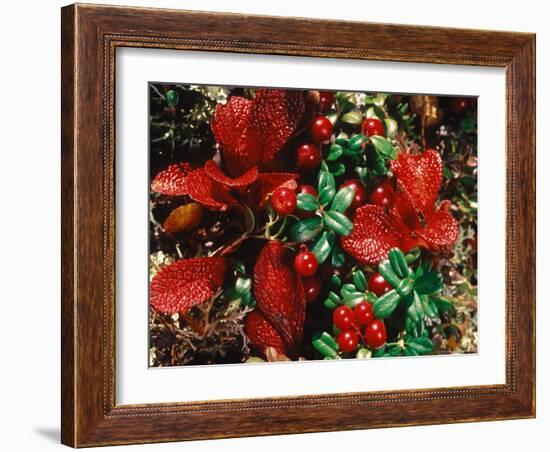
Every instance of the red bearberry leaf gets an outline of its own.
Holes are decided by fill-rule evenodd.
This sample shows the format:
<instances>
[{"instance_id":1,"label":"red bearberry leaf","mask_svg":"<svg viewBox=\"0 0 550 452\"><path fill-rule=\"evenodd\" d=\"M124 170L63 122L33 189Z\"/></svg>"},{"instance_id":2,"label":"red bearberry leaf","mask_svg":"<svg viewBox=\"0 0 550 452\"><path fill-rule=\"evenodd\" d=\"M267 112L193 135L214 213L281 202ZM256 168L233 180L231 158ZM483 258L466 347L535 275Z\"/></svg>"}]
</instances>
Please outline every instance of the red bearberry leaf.
<instances>
[{"instance_id":1,"label":"red bearberry leaf","mask_svg":"<svg viewBox=\"0 0 550 452\"><path fill-rule=\"evenodd\" d=\"M224 259L220 257L209 257L205 258L195 258L179 260L162 268L152 280L150 284L150 303L153 308L162 313L169 314L180 312L185 312L192 307L206 301L211 298L223 283L226 270L226 264Z\"/></svg>"},{"instance_id":2,"label":"red bearberry leaf","mask_svg":"<svg viewBox=\"0 0 550 452\"><path fill-rule=\"evenodd\" d=\"M213 210L227 210L227 208L234 205L238 205L238 202L230 195L228 188L210 178L204 168L199 168L188 173L185 186L188 195L194 200Z\"/></svg>"},{"instance_id":3,"label":"red bearberry leaf","mask_svg":"<svg viewBox=\"0 0 550 452\"><path fill-rule=\"evenodd\" d=\"M160 172L154 179L151 185L152 190L158 193L170 196L182 196L187 194L187 191L185 183L188 172L191 171L191 167L188 163L172 164L166 169Z\"/></svg>"},{"instance_id":4,"label":"red bearberry leaf","mask_svg":"<svg viewBox=\"0 0 550 452\"><path fill-rule=\"evenodd\" d=\"M353 223L353 229L350 235L341 238L341 242L342 248L359 262L363 264L374 264L387 257L388 251L394 247L398 247L406 253L409 249L410 245L406 239L407 234L407 230L398 216L386 212L383 207L371 205L365 205L357 209Z\"/></svg>"},{"instance_id":5,"label":"red bearberry leaf","mask_svg":"<svg viewBox=\"0 0 550 452\"><path fill-rule=\"evenodd\" d=\"M411 229L415 229L421 226L419 214L411 198L409 193L401 187L398 182L398 190L395 194L393 211L400 217L407 227Z\"/></svg>"},{"instance_id":6,"label":"red bearberry leaf","mask_svg":"<svg viewBox=\"0 0 550 452\"><path fill-rule=\"evenodd\" d=\"M261 251L254 269L254 296L261 311L282 338L290 355L296 355L302 338L305 318L305 294L301 279L293 269L292 252L277 241L269 241Z\"/></svg>"},{"instance_id":7,"label":"red bearberry leaf","mask_svg":"<svg viewBox=\"0 0 550 452\"><path fill-rule=\"evenodd\" d=\"M434 206L437 199L442 177L442 160L438 152L434 150L427 150L419 155L413 155L401 153L396 160L391 162L391 167L400 187L407 192L418 211L419 210L427 221L434 212Z\"/></svg>"},{"instance_id":8,"label":"red bearberry leaf","mask_svg":"<svg viewBox=\"0 0 550 452\"><path fill-rule=\"evenodd\" d=\"M222 154L225 166L229 175L236 177L248 170L259 164L261 160L261 150L260 143L255 141L254 137L249 137L250 112L251 114L252 101L239 96L232 96L229 100L226 105L218 104L215 111L211 124L212 129L217 142L222 150Z\"/></svg>"},{"instance_id":9,"label":"red bearberry leaf","mask_svg":"<svg viewBox=\"0 0 550 452\"><path fill-rule=\"evenodd\" d=\"M297 133L298 127L303 123L303 119L306 108L306 102L303 92L299 91L264 89L259 89L252 101L238 96L232 96L226 105L219 104L216 108L211 126L216 139L221 149L224 163L228 174L233 177L237 177L256 166L261 165L263 169L267 169L290 137Z\"/></svg>"},{"instance_id":10,"label":"red bearberry leaf","mask_svg":"<svg viewBox=\"0 0 550 452\"><path fill-rule=\"evenodd\" d=\"M268 163L275 158L282 147L295 132L305 110L305 101L303 93L299 91L270 89L259 89L254 97L250 115L250 132L249 136L253 143L260 143L262 150L262 163Z\"/></svg>"},{"instance_id":11,"label":"red bearberry leaf","mask_svg":"<svg viewBox=\"0 0 550 452\"><path fill-rule=\"evenodd\" d=\"M449 212L442 210L438 210L430 218L426 226L415 231L418 236L425 241L426 245L431 249L436 251L441 247L451 246L458 238L458 225L455 219Z\"/></svg>"},{"instance_id":12,"label":"red bearberry leaf","mask_svg":"<svg viewBox=\"0 0 550 452\"><path fill-rule=\"evenodd\" d=\"M256 166L246 172L241 176L236 178L232 178L226 175L213 160L210 160L205 163L204 168L208 176L215 181L221 184L225 185L229 187L245 187L253 183L258 177L258 171Z\"/></svg>"},{"instance_id":13,"label":"red bearberry leaf","mask_svg":"<svg viewBox=\"0 0 550 452\"><path fill-rule=\"evenodd\" d=\"M246 317L246 331L251 344L265 356L267 347L273 347L278 353L286 355L288 351L286 346L280 335L264 316L259 311L253 311Z\"/></svg>"}]
</instances>

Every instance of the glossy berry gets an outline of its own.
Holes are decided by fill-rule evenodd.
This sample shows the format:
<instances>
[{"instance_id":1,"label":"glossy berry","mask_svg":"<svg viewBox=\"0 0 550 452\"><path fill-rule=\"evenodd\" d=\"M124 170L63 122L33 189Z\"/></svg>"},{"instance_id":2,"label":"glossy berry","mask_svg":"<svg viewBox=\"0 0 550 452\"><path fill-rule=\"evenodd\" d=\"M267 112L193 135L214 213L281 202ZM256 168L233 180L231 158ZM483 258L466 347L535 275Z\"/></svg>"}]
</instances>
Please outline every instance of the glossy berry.
<instances>
[{"instance_id":1,"label":"glossy berry","mask_svg":"<svg viewBox=\"0 0 550 452\"><path fill-rule=\"evenodd\" d=\"M327 117L322 115L319 115L314 117L311 123L310 128L310 135L312 139L315 143L321 143L325 144L329 142L332 135L333 129L332 123L330 121Z\"/></svg>"},{"instance_id":2,"label":"glossy berry","mask_svg":"<svg viewBox=\"0 0 550 452\"><path fill-rule=\"evenodd\" d=\"M357 327L353 311L347 306L343 305L336 308L333 312L333 322L336 327L342 331L349 330L355 330Z\"/></svg>"},{"instance_id":3,"label":"glossy berry","mask_svg":"<svg viewBox=\"0 0 550 452\"><path fill-rule=\"evenodd\" d=\"M319 99L321 111L325 111L329 110L332 106L335 100L335 96L332 92L324 91L320 91L320 97Z\"/></svg>"},{"instance_id":4,"label":"glossy berry","mask_svg":"<svg viewBox=\"0 0 550 452\"><path fill-rule=\"evenodd\" d=\"M319 296L321 289L321 282L318 276L312 276L310 277L302 278L302 283L304 288L306 303L311 303L317 300Z\"/></svg>"},{"instance_id":5,"label":"glossy berry","mask_svg":"<svg viewBox=\"0 0 550 452\"><path fill-rule=\"evenodd\" d=\"M318 193L314 186L306 184L303 184L298 186L297 190L297 194L303 194L301 193L309 194L317 198L318 194Z\"/></svg>"},{"instance_id":6,"label":"glossy berry","mask_svg":"<svg viewBox=\"0 0 550 452\"><path fill-rule=\"evenodd\" d=\"M356 323L360 326L364 326L370 324L374 320L373 307L370 303L366 302L362 302L357 304L353 310Z\"/></svg>"},{"instance_id":7,"label":"glossy berry","mask_svg":"<svg viewBox=\"0 0 550 452\"><path fill-rule=\"evenodd\" d=\"M375 118L368 118L363 121L361 128L361 132L365 135L370 136L376 135L383 136L385 135L385 131L383 123L379 119Z\"/></svg>"},{"instance_id":8,"label":"glossy berry","mask_svg":"<svg viewBox=\"0 0 550 452\"><path fill-rule=\"evenodd\" d=\"M450 107L453 112L457 114L461 114L465 112L470 108L471 104L470 100L468 98L460 97L456 97L451 100L451 102Z\"/></svg>"},{"instance_id":9,"label":"glossy berry","mask_svg":"<svg viewBox=\"0 0 550 452\"><path fill-rule=\"evenodd\" d=\"M297 203L296 195L294 191L288 188L284 187L280 187L273 192L271 199L271 203L275 212L280 215L285 216L291 214L295 211Z\"/></svg>"},{"instance_id":10,"label":"glossy berry","mask_svg":"<svg viewBox=\"0 0 550 452\"><path fill-rule=\"evenodd\" d=\"M318 266L318 262L316 256L310 251L305 250L300 252L295 256L294 263L294 267L296 272L303 277L307 277L311 276L317 272Z\"/></svg>"},{"instance_id":11,"label":"glossy berry","mask_svg":"<svg viewBox=\"0 0 550 452\"><path fill-rule=\"evenodd\" d=\"M365 334L365 340L368 346L375 349L379 348L385 344L387 336L385 325L383 321L379 320L374 320L366 327Z\"/></svg>"},{"instance_id":12,"label":"glossy berry","mask_svg":"<svg viewBox=\"0 0 550 452\"><path fill-rule=\"evenodd\" d=\"M383 295L387 292L393 288L384 278L379 272L374 272L368 279L368 290L374 292L378 297Z\"/></svg>"},{"instance_id":13,"label":"glossy berry","mask_svg":"<svg viewBox=\"0 0 550 452\"><path fill-rule=\"evenodd\" d=\"M356 350L358 343L359 338L357 332L347 330L349 331L344 331L339 334L337 340L340 350L346 353L352 352Z\"/></svg>"},{"instance_id":14,"label":"glossy berry","mask_svg":"<svg viewBox=\"0 0 550 452\"><path fill-rule=\"evenodd\" d=\"M299 170L313 170L317 169L320 165L322 160L321 153L319 149L316 145L312 144L303 144L298 147L296 154L296 164Z\"/></svg>"},{"instance_id":15,"label":"glossy berry","mask_svg":"<svg viewBox=\"0 0 550 452\"><path fill-rule=\"evenodd\" d=\"M375 188L370 194L369 199L369 203L375 205L383 207L388 209L392 207L394 203L395 197L395 193L393 187L389 183L385 182Z\"/></svg>"},{"instance_id":16,"label":"glossy berry","mask_svg":"<svg viewBox=\"0 0 550 452\"><path fill-rule=\"evenodd\" d=\"M355 209L361 206L366 203L367 198L367 194L365 189L363 185L359 179L351 179L346 181L342 184L340 188L349 187L353 187L355 194L353 200L350 206L351 209Z\"/></svg>"}]
</instances>

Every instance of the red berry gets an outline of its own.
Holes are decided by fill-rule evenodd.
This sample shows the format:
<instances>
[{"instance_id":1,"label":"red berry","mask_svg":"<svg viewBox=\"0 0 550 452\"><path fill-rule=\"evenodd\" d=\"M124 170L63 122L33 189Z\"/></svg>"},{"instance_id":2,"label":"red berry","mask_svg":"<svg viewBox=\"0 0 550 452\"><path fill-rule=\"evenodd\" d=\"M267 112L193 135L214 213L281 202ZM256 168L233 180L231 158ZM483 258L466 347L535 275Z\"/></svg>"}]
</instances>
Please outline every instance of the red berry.
<instances>
[{"instance_id":1,"label":"red berry","mask_svg":"<svg viewBox=\"0 0 550 452\"><path fill-rule=\"evenodd\" d=\"M365 189L363 185L359 179L351 179L346 181L342 184L340 188L348 187L352 187L355 191L355 195L352 202L350 206L351 209L355 209L361 206L366 202L367 198L367 194Z\"/></svg>"},{"instance_id":2,"label":"red berry","mask_svg":"<svg viewBox=\"0 0 550 452\"><path fill-rule=\"evenodd\" d=\"M368 282L368 289L376 294L377 296L381 296L393 288L384 278L380 273L376 272L369 277Z\"/></svg>"},{"instance_id":3,"label":"red berry","mask_svg":"<svg viewBox=\"0 0 550 452\"><path fill-rule=\"evenodd\" d=\"M330 109L332 106L335 100L335 96L332 92L324 91L320 91L320 97L319 101L320 103L321 111L325 111Z\"/></svg>"},{"instance_id":4,"label":"red berry","mask_svg":"<svg viewBox=\"0 0 550 452\"><path fill-rule=\"evenodd\" d=\"M379 320L375 320L366 327L365 334L365 340L367 344L371 348L378 348L385 344L387 336L385 325L383 321Z\"/></svg>"},{"instance_id":5,"label":"red berry","mask_svg":"<svg viewBox=\"0 0 550 452\"><path fill-rule=\"evenodd\" d=\"M306 184L302 184L304 185L299 185L297 189L297 194L306 193L304 194L309 194L317 198L318 194L318 193L314 186Z\"/></svg>"},{"instance_id":6,"label":"red berry","mask_svg":"<svg viewBox=\"0 0 550 452\"><path fill-rule=\"evenodd\" d=\"M347 330L355 330L357 327L352 309L347 306L343 305L336 308L333 312L333 322L336 327L342 331Z\"/></svg>"},{"instance_id":7,"label":"red berry","mask_svg":"<svg viewBox=\"0 0 550 452\"><path fill-rule=\"evenodd\" d=\"M355 351L357 347L358 343L358 335L356 332L347 330L349 331L344 331L340 333L337 340L339 347L343 352L347 353Z\"/></svg>"},{"instance_id":8,"label":"red berry","mask_svg":"<svg viewBox=\"0 0 550 452\"><path fill-rule=\"evenodd\" d=\"M389 183L385 182L378 186L370 193L369 200L370 204L372 204L383 207L388 208L393 207L395 195L393 187Z\"/></svg>"},{"instance_id":9,"label":"red berry","mask_svg":"<svg viewBox=\"0 0 550 452\"><path fill-rule=\"evenodd\" d=\"M297 167L301 170L313 170L317 169L320 165L322 160L321 153L319 149L316 145L312 144L304 144L298 147L296 155L296 161Z\"/></svg>"},{"instance_id":10,"label":"red berry","mask_svg":"<svg viewBox=\"0 0 550 452\"><path fill-rule=\"evenodd\" d=\"M285 216L291 214L295 211L297 203L296 195L294 191L288 188L284 187L280 187L275 190L272 195L271 199L271 203L275 211L280 215Z\"/></svg>"},{"instance_id":11,"label":"red berry","mask_svg":"<svg viewBox=\"0 0 550 452\"><path fill-rule=\"evenodd\" d=\"M322 115L319 115L314 117L311 123L310 128L310 133L312 140L316 143L321 143L325 144L329 142L332 135L333 129L332 123L330 121L327 117Z\"/></svg>"},{"instance_id":12,"label":"red berry","mask_svg":"<svg viewBox=\"0 0 550 452\"><path fill-rule=\"evenodd\" d=\"M307 303L311 303L317 300L319 296L321 289L321 283L320 279L316 276L312 276L310 277L302 278L302 283L304 288L306 300Z\"/></svg>"},{"instance_id":13,"label":"red berry","mask_svg":"<svg viewBox=\"0 0 550 452\"><path fill-rule=\"evenodd\" d=\"M306 251L301 251L295 256L294 263L294 267L296 272L302 276L307 277L311 276L316 273L318 266L318 262L316 256L312 252L305 250Z\"/></svg>"},{"instance_id":14,"label":"red berry","mask_svg":"<svg viewBox=\"0 0 550 452\"><path fill-rule=\"evenodd\" d=\"M363 121L361 128L361 132L365 135L370 136L376 135L383 136L385 135L385 131L383 123L379 119L375 118L368 118Z\"/></svg>"},{"instance_id":15,"label":"red berry","mask_svg":"<svg viewBox=\"0 0 550 452\"><path fill-rule=\"evenodd\" d=\"M370 303L366 302L362 302L357 304L353 310L355 319L359 326L364 326L370 324L374 320L373 307Z\"/></svg>"},{"instance_id":16,"label":"red berry","mask_svg":"<svg viewBox=\"0 0 550 452\"><path fill-rule=\"evenodd\" d=\"M460 97L456 97L451 100L451 102L450 107L453 112L457 114L461 114L465 112L469 109L471 104L469 99L468 98Z\"/></svg>"}]
</instances>

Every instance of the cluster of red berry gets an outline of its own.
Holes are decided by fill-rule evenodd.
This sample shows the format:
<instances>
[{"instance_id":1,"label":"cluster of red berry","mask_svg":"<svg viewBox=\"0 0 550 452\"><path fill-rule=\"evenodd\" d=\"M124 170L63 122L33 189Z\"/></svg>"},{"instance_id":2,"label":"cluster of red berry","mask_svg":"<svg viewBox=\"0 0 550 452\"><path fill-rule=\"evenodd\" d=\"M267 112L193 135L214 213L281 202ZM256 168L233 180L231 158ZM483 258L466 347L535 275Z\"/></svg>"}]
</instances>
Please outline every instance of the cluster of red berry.
<instances>
[{"instance_id":1,"label":"cluster of red berry","mask_svg":"<svg viewBox=\"0 0 550 452\"><path fill-rule=\"evenodd\" d=\"M364 344L371 349L375 349L379 348L385 344L387 337L384 321L374 318L373 307L371 303L365 301L358 304L353 309L344 305L337 308L333 311L333 323L340 331L337 340L339 346L342 351L346 353L356 351L360 338ZM392 286L385 280L381 274L376 272L371 275L368 280L368 288L378 296L380 296L392 289Z\"/></svg>"}]
</instances>

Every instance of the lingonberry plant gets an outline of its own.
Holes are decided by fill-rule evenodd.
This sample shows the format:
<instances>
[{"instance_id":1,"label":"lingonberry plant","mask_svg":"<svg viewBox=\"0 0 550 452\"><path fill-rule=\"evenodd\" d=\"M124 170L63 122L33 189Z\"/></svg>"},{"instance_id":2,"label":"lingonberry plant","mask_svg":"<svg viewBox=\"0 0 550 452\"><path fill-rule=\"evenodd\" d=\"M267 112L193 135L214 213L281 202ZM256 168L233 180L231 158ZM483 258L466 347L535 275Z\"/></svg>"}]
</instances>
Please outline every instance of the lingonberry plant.
<instances>
[{"instance_id":1,"label":"lingonberry plant","mask_svg":"<svg viewBox=\"0 0 550 452\"><path fill-rule=\"evenodd\" d=\"M150 89L150 339L150 364L154 366L265 361L368 358L477 351L477 116L475 99L342 92L236 88L151 84Z\"/></svg>"}]
</instances>

